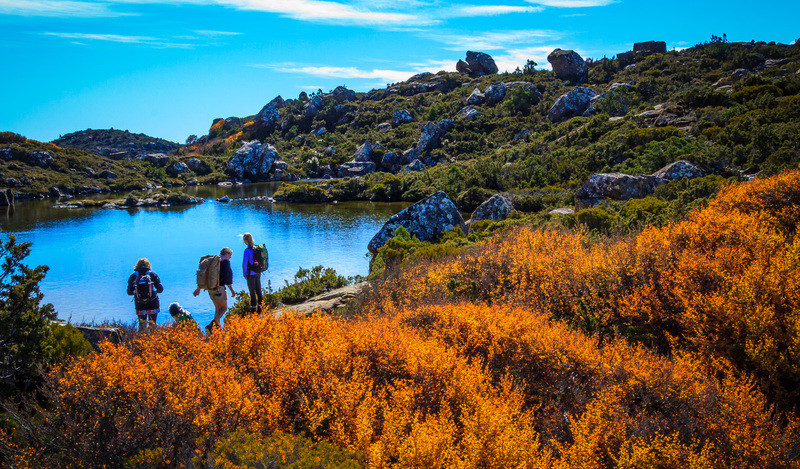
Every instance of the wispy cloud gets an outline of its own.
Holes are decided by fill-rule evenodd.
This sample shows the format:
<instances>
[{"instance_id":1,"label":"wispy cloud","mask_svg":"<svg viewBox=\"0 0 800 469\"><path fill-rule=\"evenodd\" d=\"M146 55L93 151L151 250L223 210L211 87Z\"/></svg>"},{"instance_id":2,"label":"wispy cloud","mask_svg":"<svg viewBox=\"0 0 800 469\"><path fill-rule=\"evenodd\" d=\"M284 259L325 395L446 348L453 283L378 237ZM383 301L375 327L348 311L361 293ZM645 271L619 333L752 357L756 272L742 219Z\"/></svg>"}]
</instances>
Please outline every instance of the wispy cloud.
<instances>
[{"instance_id":1,"label":"wispy cloud","mask_svg":"<svg viewBox=\"0 0 800 469\"><path fill-rule=\"evenodd\" d=\"M195 30L194 33L205 36L233 36L242 35L242 32L221 31L213 30Z\"/></svg>"},{"instance_id":2,"label":"wispy cloud","mask_svg":"<svg viewBox=\"0 0 800 469\"><path fill-rule=\"evenodd\" d=\"M559 46L553 45L542 45L540 46L510 49L501 54L497 55L493 57L500 71L514 71L518 66L521 70L530 59L536 62L539 68L549 68L550 66L547 60L547 55Z\"/></svg>"},{"instance_id":3,"label":"wispy cloud","mask_svg":"<svg viewBox=\"0 0 800 469\"><path fill-rule=\"evenodd\" d=\"M102 3L68 0L0 0L0 15L7 15L41 17L73 17L92 18L125 16L129 16L133 13L118 12L110 9L110 3Z\"/></svg>"},{"instance_id":4,"label":"wispy cloud","mask_svg":"<svg viewBox=\"0 0 800 469\"><path fill-rule=\"evenodd\" d=\"M285 73L289 73L326 78L355 79L364 79L379 80L384 83L389 82L396 82L405 80L419 72L415 70L368 69L362 69L355 67L347 67L316 65L282 64L253 64L252 67L270 69Z\"/></svg>"},{"instance_id":5,"label":"wispy cloud","mask_svg":"<svg viewBox=\"0 0 800 469\"><path fill-rule=\"evenodd\" d=\"M109 34L79 33L53 32L44 32L40 34L67 39L73 39L95 41L111 42L129 44L141 44L159 48L184 48L186 49L195 47L195 44L181 43L176 43L150 36L140 36Z\"/></svg>"},{"instance_id":6,"label":"wispy cloud","mask_svg":"<svg viewBox=\"0 0 800 469\"><path fill-rule=\"evenodd\" d=\"M450 18L457 17L493 16L518 13L536 13L545 10L540 6L523 6L501 5L461 5L445 11L441 16Z\"/></svg>"},{"instance_id":7,"label":"wispy cloud","mask_svg":"<svg viewBox=\"0 0 800 469\"><path fill-rule=\"evenodd\" d=\"M617 2L620 0L524 0L530 3L551 7L570 8L580 8L591 7L606 6Z\"/></svg>"},{"instance_id":8,"label":"wispy cloud","mask_svg":"<svg viewBox=\"0 0 800 469\"><path fill-rule=\"evenodd\" d=\"M469 34L427 33L426 36L437 41L447 45L447 49L456 51L477 50L483 51L490 50L505 50L512 46L521 44L540 43L544 41L551 41L559 39L562 33L556 31L546 30L520 30L516 31L494 31Z\"/></svg>"}]
</instances>

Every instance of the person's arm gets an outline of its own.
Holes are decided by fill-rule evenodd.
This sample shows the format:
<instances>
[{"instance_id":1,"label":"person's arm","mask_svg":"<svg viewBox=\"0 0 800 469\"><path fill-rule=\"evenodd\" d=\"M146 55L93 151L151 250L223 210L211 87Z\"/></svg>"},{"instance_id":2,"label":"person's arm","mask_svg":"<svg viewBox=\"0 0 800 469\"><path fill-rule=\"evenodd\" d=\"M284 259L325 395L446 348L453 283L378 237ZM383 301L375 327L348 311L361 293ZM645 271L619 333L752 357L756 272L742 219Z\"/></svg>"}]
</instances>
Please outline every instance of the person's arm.
<instances>
[{"instance_id":1,"label":"person's arm","mask_svg":"<svg viewBox=\"0 0 800 469\"><path fill-rule=\"evenodd\" d=\"M134 295L134 285L136 277L136 274L132 274L128 279L127 292L128 295Z\"/></svg>"},{"instance_id":2,"label":"person's arm","mask_svg":"<svg viewBox=\"0 0 800 469\"><path fill-rule=\"evenodd\" d=\"M161 294L164 290L159 278L158 275L151 271L152 280L157 293Z\"/></svg>"},{"instance_id":3,"label":"person's arm","mask_svg":"<svg viewBox=\"0 0 800 469\"><path fill-rule=\"evenodd\" d=\"M243 264L243 273L244 277L248 277L249 271L248 267L253 263L253 251L249 248L244 249Z\"/></svg>"}]
</instances>

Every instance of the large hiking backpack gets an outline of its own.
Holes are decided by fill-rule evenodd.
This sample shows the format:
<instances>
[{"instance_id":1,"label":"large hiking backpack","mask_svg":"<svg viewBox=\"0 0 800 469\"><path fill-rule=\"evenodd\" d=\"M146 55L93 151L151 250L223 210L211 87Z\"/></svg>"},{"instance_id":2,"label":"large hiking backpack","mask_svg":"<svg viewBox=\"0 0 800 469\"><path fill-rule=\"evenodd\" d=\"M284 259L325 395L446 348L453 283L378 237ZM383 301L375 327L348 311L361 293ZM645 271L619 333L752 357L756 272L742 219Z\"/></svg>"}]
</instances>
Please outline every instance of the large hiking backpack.
<instances>
[{"instance_id":1,"label":"large hiking backpack","mask_svg":"<svg viewBox=\"0 0 800 469\"><path fill-rule=\"evenodd\" d=\"M217 255L206 255L201 257L196 274L197 287L208 290L216 289L219 285L220 265L221 256Z\"/></svg>"},{"instance_id":2,"label":"large hiking backpack","mask_svg":"<svg viewBox=\"0 0 800 469\"><path fill-rule=\"evenodd\" d=\"M148 302L154 299L156 295L155 287L153 283L150 271L149 270L142 274L136 271L136 276L134 292L136 300L140 302Z\"/></svg>"},{"instance_id":3,"label":"large hiking backpack","mask_svg":"<svg viewBox=\"0 0 800 469\"><path fill-rule=\"evenodd\" d=\"M247 267L252 271L259 273L263 273L268 269L269 265L269 257L268 252L266 247L263 243L262 245L257 245L252 247L254 263Z\"/></svg>"}]
</instances>

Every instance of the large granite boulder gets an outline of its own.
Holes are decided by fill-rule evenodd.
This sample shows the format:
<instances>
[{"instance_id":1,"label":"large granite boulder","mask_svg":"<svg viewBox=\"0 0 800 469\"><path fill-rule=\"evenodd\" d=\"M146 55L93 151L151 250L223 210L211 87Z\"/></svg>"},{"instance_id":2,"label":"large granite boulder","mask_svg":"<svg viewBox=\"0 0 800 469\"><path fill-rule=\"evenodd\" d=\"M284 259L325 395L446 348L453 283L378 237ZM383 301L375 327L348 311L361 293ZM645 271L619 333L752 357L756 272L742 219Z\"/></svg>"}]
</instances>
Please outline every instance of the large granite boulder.
<instances>
[{"instance_id":1,"label":"large granite boulder","mask_svg":"<svg viewBox=\"0 0 800 469\"><path fill-rule=\"evenodd\" d=\"M48 168L52 164L53 160L53 156L50 152L44 151L35 151L31 152L27 152L19 159L29 165L33 166L37 166L43 168Z\"/></svg>"},{"instance_id":2,"label":"large granite boulder","mask_svg":"<svg viewBox=\"0 0 800 469\"><path fill-rule=\"evenodd\" d=\"M252 141L244 142L243 146L237 150L234 156L229 162L226 169L226 173L232 177L239 179L246 178L256 180L262 180L267 178L275 160L279 158L276 150L271 144L262 144L256 140Z\"/></svg>"},{"instance_id":3,"label":"large granite boulder","mask_svg":"<svg viewBox=\"0 0 800 469\"><path fill-rule=\"evenodd\" d=\"M467 106L458 111L457 116L464 120L468 120L480 116L480 112L472 106Z\"/></svg>"},{"instance_id":4,"label":"large granite boulder","mask_svg":"<svg viewBox=\"0 0 800 469\"><path fill-rule=\"evenodd\" d=\"M356 95L355 91L348 89L343 86L337 86L330 94L336 101L340 103L344 102L355 101L356 99Z\"/></svg>"},{"instance_id":5,"label":"large granite boulder","mask_svg":"<svg viewBox=\"0 0 800 469\"><path fill-rule=\"evenodd\" d=\"M403 171L413 172L417 172L424 171L425 167L423 163L418 159L414 159L414 160L409 163L409 164L402 168Z\"/></svg>"},{"instance_id":6,"label":"large granite boulder","mask_svg":"<svg viewBox=\"0 0 800 469\"><path fill-rule=\"evenodd\" d=\"M491 56L485 53L480 52L468 51L466 55L466 61L459 60L456 65L456 68L459 73L466 74L475 77L485 75L490 75L498 73L498 68Z\"/></svg>"},{"instance_id":7,"label":"large granite boulder","mask_svg":"<svg viewBox=\"0 0 800 469\"><path fill-rule=\"evenodd\" d=\"M189 168L186 163L180 162L175 162L166 168L166 172L173 177L177 177L189 171Z\"/></svg>"},{"instance_id":8,"label":"large granite boulder","mask_svg":"<svg viewBox=\"0 0 800 469\"><path fill-rule=\"evenodd\" d=\"M646 41L644 42L634 43L633 52L637 57L641 57L657 53L666 53L666 42L662 41Z\"/></svg>"},{"instance_id":9,"label":"large granite boulder","mask_svg":"<svg viewBox=\"0 0 800 469\"><path fill-rule=\"evenodd\" d=\"M280 118L279 109L285 106L285 101L281 96L277 96L263 107L256 116L254 120L255 126L260 130L271 132L277 126L279 118Z\"/></svg>"},{"instance_id":10,"label":"large granite boulder","mask_svg":"<svg viewBox=\"0 0 800 469\"><path fill-rule=\"evenodd\" d=\"M597 93L590 89L585 87L576 87L575 89L559 97L548 112L548 118L553 122L561 122L575 116L580 116L584 114L590 106L592 98L596 97Z\"/></svg>"},{"instance_id":11,"label":"large granite boulder","mask_svg":"<svg viewBox=\"0 0 800 469\"><path fill-rule=\"evenodd\" d=\"M324 104L322 96L316 95L308 101L304 106L303 111L305 116L313 118L322 108Z\"/></svg>"},{"instance_id":12,"label":"large granite boulder","mask_svg":"<svg viewBox=\"0 0 800 469\"><path fill-rule=\"evenodd\" d=\"M664 181L656 176L651 175L633 176L620 173L598 173L592 175L586 183L576 191L576 198L586 203L591 204L595 203L603 199L626 200L644 197L652 193L655 188Z\"/></svg>"},{"instance_id":13,"label":"large granite boulder","mask_svg":"<svg viewBox=\"0 0 800 469\"><path fill-rule=\"evenodd\" d=\"M407 156L400 152L385 152L380 162L380 167L382 170L394 173L398 172L403 166L411 162L408 160Z\"/></svg>"},{"instance_id":14,"label":"large granite boulder","mask_svg":"<svg viewBox=\"0 0 800 469\"><path fill-rule=\"evenodd\" d=\"M163 153L150 153L152 154L147 154L142 157L142 160L151 164L157 167L162 167L166 166L169 162L169 156Z\"/></svg>"},{"instance_id":15,"label":"large granite boulder","mask_svg":"<svg viewBox=\"0 0 800 469\"><path fill-rule=\"evenodd\" d=\"M415 147L404 152L404 155L408 160L419 159L427 154L434 148L440 145L442 137L451 129L454 124L453 119L444 119L438 123L428 122L421 127L421 135ZM425 162L428 166L434 164L429 160Z\"/></svg>"},{"instance_id":16,"label":"large granite boulder","mask_svg":"<svg viewBox=\"0 0 800 469\"><path fill-rule=\"evenodd\" d=\"M547 60L551 63L553 70L559 79L580 83L587 81L588 77L588 68L586 63L578 53L573 50L568 50L556 49L548 55Z\"/></svg>"},{"instance_id":17,"label":"large granite boulder","mask_svg":"<svg viewBox=\"0 0 800 469\"><path fill-rule=\"evenodd\" d=\"M505 83L501 82L495 82L487 86L484 92L485 100L488 105L494 105L499 103L505 98L506 94L506 88Z\"/></svg>"},{"instance_id":18,"label":"large granite boulder","mask_svg":"<svg viewBox=\"0 0 800 469\"><path fill-rule=\"evenodd\" d=\"M409 111L405 109L400 110L393 111L392 120L391 122L393 127L396 127L400 125L410 123L414 120Z\"/></svg>"},{"instance_id":19,"label":"large granite boulder","mask_svg":"<svg viewBox=\"0 0 800 469\"><path fill-rule=\"evenodd\" d=\"M667 181L671 181L686 178L696 178L705 176L704 172L691 163L685 160L679 160L668 165L653 173L654 176Z\"/></svg>"},{"instance_id":20,"label":"large granite boulder","mask_svg":"<svg viewBox=\"0 0 800 469\"><path fill-rule=\"evenodd\" d=\"M367 140L361 145L357 149L353 156L353 162L374 162L373 153L376 150L382 150L383 147L378 143L373 143Z\"/></svg>"},{"instance_id":21,"label":"large granite boulder","mask_svg":"<svg viewBox=\"0 0 800 469\"><path fill-rule=\"evenodd\" d=\"M197 158L191 158L186 161L186 166L192 171L197 174L201 175L205 175L211 173L211 168L206 162L201 160Z\"/></svg>"},{"instance_id":22,"label":"large granite boulder","mask_svg":"<svg viewBox=\"0 0 800 469\"><path fill-rule=\"evenodd\" d=\"M497 221L506 219L509 213L514 210L512 197L508 194L495 194L475 209L471 216L470 220L473 222L483 220L493 220Z\"/></svg>"},{"instance_id":23,"label":"large granite boulder","mask_svg":"<svg viewBox=\"0 0 800 469\"><path fill-rule=\"evenodd\" d=\"M368 161L364 162L360 161L352 161L341 164L337 171L337 177L341 178L348 177L360 177L375 172L377 167L375 163Z\"/></svg>"},{"instance_id":24,"label":"large granite boulder","mask_svg":"<svg viewBox=\"0 0 800 469\"><path fill-rule=\"evenodd\" d=\"M482 105L485 101L485 95L476 87L467 99L467 105Z\"/></svg>"},{"instance_id":25,"label":"large granite boulder","mask_svg":"<svg viewBox=\"0 0 800 469\"><path fill-rule=\"evenodd\" d=\"M392 237L396 229L401 226L405 227L411 235L423 241L435 242L439 240L443 232L449 231L456 226L460 227L465 234L468 230L457 207L445 193L440 191L435 193L398 213L390 218L368 244L369 251L374 253Z\"/></svg>"}]
</instances>

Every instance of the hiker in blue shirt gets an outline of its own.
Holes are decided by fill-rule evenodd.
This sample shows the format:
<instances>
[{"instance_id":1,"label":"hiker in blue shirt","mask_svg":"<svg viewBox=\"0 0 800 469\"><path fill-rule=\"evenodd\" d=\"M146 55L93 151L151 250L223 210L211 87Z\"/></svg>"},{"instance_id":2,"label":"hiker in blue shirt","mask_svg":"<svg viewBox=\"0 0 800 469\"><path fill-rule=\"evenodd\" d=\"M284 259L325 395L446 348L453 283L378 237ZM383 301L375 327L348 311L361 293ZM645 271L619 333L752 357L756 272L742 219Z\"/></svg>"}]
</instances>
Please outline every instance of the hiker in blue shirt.
<instances>
[{"instance_id":1,"label":"hiker in blue shirt","mask_svg":"<svg viewBox=\"0 0 800 469\"><path fill-rule=\"evenodd\" d=\"M157 294L163 292L163 287L157 274L151 271L151 265L148 259L142 258L137 261L133 274L128 278L127 294L134 296L134 301L136 313L139 320L139 330L143 331L148 328L155 328L156 325L157 315L160 311L160 302Z\"/></svg>"},{"instance_id":2,"label":"hiker in blue shirt","mask_svg":"<svg viewBox=\"0 0 800 469\"><path fill-rule=\"evenodd\" d=\"M261 304L263 300L263 294L261 284L261 271L257 270L257 265L254 256L254 244L253 236L249 233L243 234L243 240L247 247L244 251L243 262L242 267L249 291L251 307L251 313L261 313Z\"/></svg>"}]
</instances>

